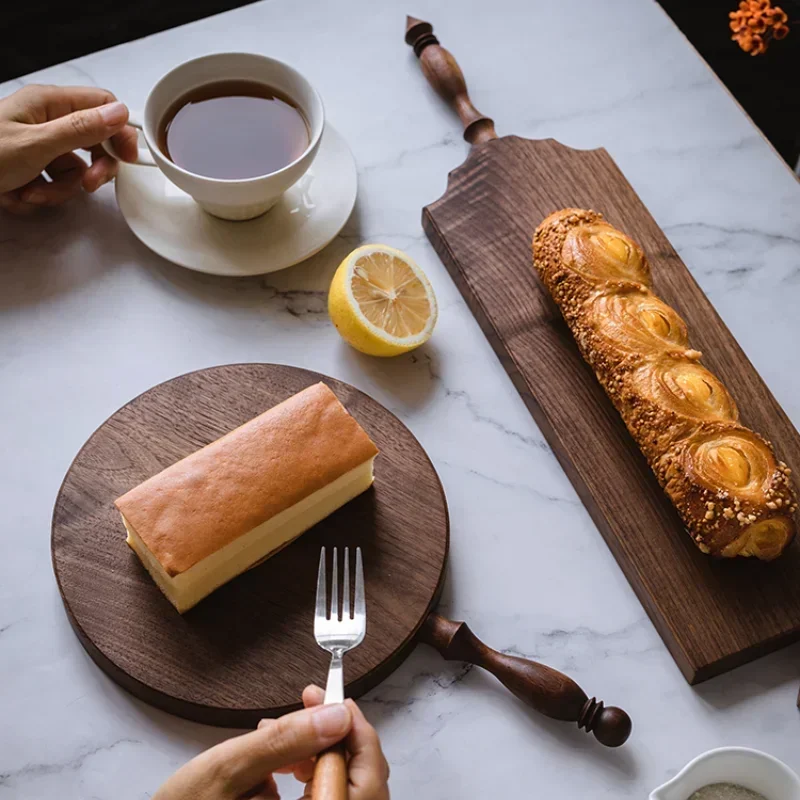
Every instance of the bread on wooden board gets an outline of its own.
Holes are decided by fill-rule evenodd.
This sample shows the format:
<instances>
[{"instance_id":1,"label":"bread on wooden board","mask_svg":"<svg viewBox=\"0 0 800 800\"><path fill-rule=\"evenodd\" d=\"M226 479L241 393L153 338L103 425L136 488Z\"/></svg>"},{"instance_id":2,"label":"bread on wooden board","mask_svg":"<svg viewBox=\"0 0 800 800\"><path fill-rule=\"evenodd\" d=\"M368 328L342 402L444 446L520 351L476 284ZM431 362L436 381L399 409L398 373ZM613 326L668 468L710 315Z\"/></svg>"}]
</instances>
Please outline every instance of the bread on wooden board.
<instances>
[{"instance_id":1,"label":"bread on wooden board","mask_svg":"<svg viewBox=\"0 0 800 800\"><path fill-rule=\"evenodd\" d=\"M723 383L700 363L701 354L690 347L688 328L676 312L652 293L650 267L640 246L592 210L564 209L550 215L537 227L533 239L533 265L558 305L584 357L616 407L670 499L674 503L696 545L704 552L720 557L751 556L770 561L782 553L795 536L796 495L790 480L791 470L776 457L768 441L739 423L739 410Z\"/></svg>"}]
</instances>

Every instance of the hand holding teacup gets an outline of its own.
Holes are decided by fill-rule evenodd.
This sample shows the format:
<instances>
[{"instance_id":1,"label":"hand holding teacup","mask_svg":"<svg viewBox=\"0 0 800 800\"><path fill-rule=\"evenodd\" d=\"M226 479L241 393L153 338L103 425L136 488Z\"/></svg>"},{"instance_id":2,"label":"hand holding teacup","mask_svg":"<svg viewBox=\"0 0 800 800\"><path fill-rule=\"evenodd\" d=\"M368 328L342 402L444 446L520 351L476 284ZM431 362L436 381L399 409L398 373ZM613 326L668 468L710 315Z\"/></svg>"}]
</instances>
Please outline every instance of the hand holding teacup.
<instances>
[{"instance_id":1,"label":"hand holding teacup","mask_svg":"<svg viewBox=\"0 0 800 800\"><path fill-rule=\"evenodd\" d=\"M92 192L116 176L118 165L101 147L101 142L110 139L123 160L134 161L137 157L137 139L135 130L127 126L128 109L108 91L92 87L63 87L35 85L31 84L0 101L0 208L18 214L28 214L41 207L59 205L83 191ZM76 153L77 148L89 151L92 162L90 166Z\"/></svg>"}]
</instances>

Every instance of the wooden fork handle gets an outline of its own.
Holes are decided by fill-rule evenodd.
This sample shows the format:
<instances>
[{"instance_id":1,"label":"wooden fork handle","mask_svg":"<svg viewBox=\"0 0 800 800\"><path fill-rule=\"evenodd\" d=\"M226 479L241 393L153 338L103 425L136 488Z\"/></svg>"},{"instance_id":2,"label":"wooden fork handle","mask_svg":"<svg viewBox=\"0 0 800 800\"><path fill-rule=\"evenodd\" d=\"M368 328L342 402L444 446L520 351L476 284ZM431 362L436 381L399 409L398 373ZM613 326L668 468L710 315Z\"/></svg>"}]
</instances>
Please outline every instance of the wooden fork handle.
<instances>
[{"instance_id":1,"label":"wooden fork handle","mask_svg":"<svg viewBox=\"0 0 800 800\"><path fill-rule=\"evenodd\" d=\"M346 756L343 742L336 745L319 755L316 761L313 777L312 790L312 800L347 800L348 794L348 778Z\"/></svg>"},{"instance_id":2,"label":"wooden fork handle","mask_svg":"<svg viewBox=\"0 0 800 800\"><path fill-rule=\"evenodd\" d=\"M537 711L553 719L577 722L578 727L592 733L604 746L615 747L622 745L631 734L632 724L627 712L615 707L605 707L602 701L591 698L570 678L554 669L530 660L501 653L489 647L476 637L465 623L452 621L432 612L427 618L420 632L420 639L438 650L446 660L459 660L479 666L490 672L514 694Z\"/></svg>"}]
</instances>

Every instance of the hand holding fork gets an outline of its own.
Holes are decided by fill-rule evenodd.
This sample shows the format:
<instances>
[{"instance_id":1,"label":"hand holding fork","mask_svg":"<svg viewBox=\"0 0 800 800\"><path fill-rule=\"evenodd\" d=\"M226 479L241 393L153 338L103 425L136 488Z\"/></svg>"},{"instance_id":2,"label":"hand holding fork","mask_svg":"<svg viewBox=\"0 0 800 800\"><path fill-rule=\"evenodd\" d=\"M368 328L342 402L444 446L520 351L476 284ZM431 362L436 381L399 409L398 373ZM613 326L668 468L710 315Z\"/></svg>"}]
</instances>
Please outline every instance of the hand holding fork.
<instances>
[{"instance_id":1,"label":"hand holding fork","mask_svg":"<svg viewBox=\"0 0 800 800\"><path fill-rule=\"evenodd\" d=\"M334 547L329 607L326 596L326 568L325 547L322 547L319 564L314 625L314 632L317 643L332 655L323 704L344 703L343 657L345 653L359 645L363 641L366 631L366 612L362 556L360 548L356 548L355 586L353 612L351 616L349 547L344 549L342 614L339 616L338 587L338 550ZM318 756L314 772L312 800L348 800L348 775L344 743L340 743Z\"/></svg>"}]
</instances>

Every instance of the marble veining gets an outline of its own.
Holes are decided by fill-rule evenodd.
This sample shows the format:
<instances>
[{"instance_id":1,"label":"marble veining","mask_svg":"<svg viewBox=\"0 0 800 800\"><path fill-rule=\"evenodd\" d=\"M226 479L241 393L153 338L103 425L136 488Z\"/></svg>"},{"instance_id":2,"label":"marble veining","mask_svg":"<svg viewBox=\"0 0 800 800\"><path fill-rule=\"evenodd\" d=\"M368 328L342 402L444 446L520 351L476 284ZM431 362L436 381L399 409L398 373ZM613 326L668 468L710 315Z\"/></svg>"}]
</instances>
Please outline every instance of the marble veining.
<instances>
[{"instance_id":1,"label":"marble veining","mask_svg":"<svg viewBox=\"0 0 800 800\"><path fill-rule=\"evenodd\" d=\"M64 616L49 561L49 522L55 495L72 457L98 424L131 397L172 376L215 364L254 361L290 363L336 376L372 395L401 418L426 447L447 492L452 526L449 572L439 607L497 649L564 669L590 694L626 708L634 719L634 735L621 751L608 751L571 725L546 719L525 707L482 670L445 660L424 645L361 702L381 734L390 761L394 796L444 800L455 797L643 798L697 754L718 745L737 744L767 750L799 771L800 715L795 707L800 649L796 646L692 689L686 685L541 434L421 230L420 208L440 196L452 171L468 154L457 121L427 86L412 53L402 41L406 12L431 21L464 70L476 107L495 119L499 133L554 138L574 148L608 148L794 422L800 424L800 349L792 346L800 330L800 189L798 182L661 10L652 0L529 2L521 0L418 0L413 9L396 0L344 2L268 0L1 84L0 95L32 82L102 85L138 109L158 76L182 60L217 50L252 50L290 61L320 89L330 119L348 140L359 165L359 198L349 224L329 247L300 266L268 276L235 281L191 273L157 258L132 236L116 207L112 187L34 219L0 218L0 413L2 424L0 563L0 799L35 798L142 800L185 760L229 734L165 715L129 697L102 674L84 653ZM340 343L326 314L326 288L337 265L354 246L376 240L405 249L425 268L437 291L441 315L435 336L424 349L388 362L359 356ZM291 779L280 778L287 797L294 796Z\"/></svg>"},{"instance_id":2,"label":"marble veining","mask_svg":"<svg viewBox=\"0 0 800 800\"><path fill-rule=\"evenodd\" d=\"M140 741L133 739L124 738L108 743L82 750L66 761L56 763L50 762L28 763L16 770L0 774L0 787L18 787L22 788L33 779L45 778L49 776L62 774L65 770L80 771L87 762L99 754L106 753L127 745L139 745Z\"/></svg>"}]
</instances>

